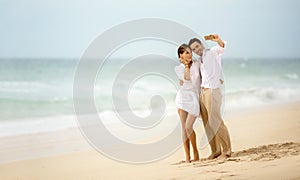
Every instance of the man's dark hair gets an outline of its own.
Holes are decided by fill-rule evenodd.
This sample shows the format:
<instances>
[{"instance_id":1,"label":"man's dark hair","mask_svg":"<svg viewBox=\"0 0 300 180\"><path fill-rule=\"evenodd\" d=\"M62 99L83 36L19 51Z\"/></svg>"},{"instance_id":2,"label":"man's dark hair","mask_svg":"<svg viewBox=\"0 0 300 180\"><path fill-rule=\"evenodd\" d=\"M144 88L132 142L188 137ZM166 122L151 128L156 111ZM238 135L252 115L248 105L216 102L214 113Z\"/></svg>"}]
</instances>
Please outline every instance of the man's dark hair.
<instances>
[{"instance_id":1,"label":"man's dark hair","mask_svg":"<svg viewBox=\"0 0 300 180\"><path fill-rule=\"evenodd\" d=\"M190 40L188 44L190 47L192 43L197 42L202 45L202 43L199 39L195 38L194 38Z\"/></svg>"}]
</instances>

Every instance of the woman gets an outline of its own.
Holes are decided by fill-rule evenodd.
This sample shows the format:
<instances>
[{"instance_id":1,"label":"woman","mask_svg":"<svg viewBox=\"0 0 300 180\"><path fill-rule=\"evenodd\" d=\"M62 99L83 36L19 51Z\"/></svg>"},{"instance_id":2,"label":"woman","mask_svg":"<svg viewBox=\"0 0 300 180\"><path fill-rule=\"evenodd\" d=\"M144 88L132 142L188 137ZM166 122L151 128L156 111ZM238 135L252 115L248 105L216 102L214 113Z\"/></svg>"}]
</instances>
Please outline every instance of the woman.
<instances>
[{"instance_id":1,"label":"woman","mask_svg":"<svg viewBox=\"0 0 300 180\"><path fill-rule=\"evenodd\" d=\"M197 149L196 140L196 135L193 129L193 125L196 119L199 115L199 99L198 94L196 89L193 85L192 79L194 74L189 70L194 67L192 60L192 52L189 46L183 43L178 49L177 53L180 60L181 64L175 67L175 71L178 77L183 83L178 92L176 98L176 105L181 120L182 126L182 137L186 158L185 162L190 163L190 141L193 148L194 159L195 161L199 160L199 154Z\"/></svg>"}]
</instances>

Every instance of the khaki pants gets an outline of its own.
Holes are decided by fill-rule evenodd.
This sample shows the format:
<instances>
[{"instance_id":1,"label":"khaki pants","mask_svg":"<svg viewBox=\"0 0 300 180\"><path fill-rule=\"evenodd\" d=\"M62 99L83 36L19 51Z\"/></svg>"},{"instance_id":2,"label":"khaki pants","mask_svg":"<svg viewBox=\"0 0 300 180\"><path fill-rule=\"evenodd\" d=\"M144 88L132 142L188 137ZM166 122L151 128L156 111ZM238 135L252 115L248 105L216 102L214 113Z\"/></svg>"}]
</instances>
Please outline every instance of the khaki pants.
<instances>
[{"instance_id":1,"label":"khaki pants","mask_svg":"<svg viewBox=\"0 0 300 180\"><path fill-rule=\"evenodd\" d=\"M227 128L222 118L221 111L222 100L222 96L220 88L215 89L207 88L203 88L201 89L200 98L200 112L207 137L210 144L212 154L216 154L216 155L221 153L221 146L222 148L224 153L231 155L231 145L229 133Z\"/></svg>"}]
</instances>

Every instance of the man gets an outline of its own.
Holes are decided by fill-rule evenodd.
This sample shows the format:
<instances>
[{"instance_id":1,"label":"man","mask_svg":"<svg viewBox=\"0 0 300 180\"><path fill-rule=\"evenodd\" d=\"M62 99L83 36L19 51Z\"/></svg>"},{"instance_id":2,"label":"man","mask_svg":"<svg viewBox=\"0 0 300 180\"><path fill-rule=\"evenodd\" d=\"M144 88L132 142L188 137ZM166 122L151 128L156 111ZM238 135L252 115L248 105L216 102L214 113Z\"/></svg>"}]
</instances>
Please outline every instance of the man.
<instances>
[{"instance_id":1,"label":"man","mask_svg":"<svg viewBox=\"0 0 300 180\"><path fill-rule=\"evenodd\" d=\"M220 89L224 81L222 76L221 57L224 51L225 44L217 34L213 35L210 35L212 41L217 42L219 46L216 46L210 49L205 49L203 45L199 39L195 38L189 41L189 45L193 52L199 56L201 78L200 107L200 111L204 127L210 144L211 150L211 155L206 159L222 158L226 158L231 156L231 143L229 133L227 128L222 118L221 111L222 98L221 89Z\"/></svg>"}]
</instances>

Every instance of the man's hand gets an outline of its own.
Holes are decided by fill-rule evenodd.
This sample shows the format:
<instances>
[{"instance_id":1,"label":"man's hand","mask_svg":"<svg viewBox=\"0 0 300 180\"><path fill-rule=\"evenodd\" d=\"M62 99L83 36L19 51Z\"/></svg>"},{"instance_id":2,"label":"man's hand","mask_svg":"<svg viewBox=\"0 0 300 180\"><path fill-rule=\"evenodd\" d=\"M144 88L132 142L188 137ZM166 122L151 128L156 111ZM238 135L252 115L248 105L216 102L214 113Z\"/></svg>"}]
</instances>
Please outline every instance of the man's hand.
<instances>
[{"instance_id":1,"label":"man's hand","mask_svg":"<svg viewBox=\"0 0 300 180\"><path fill-rule=\"evenodd\" d=\"M221 39L220 38L218 34L214 34L213 33L212 38L213 36L212 41L217 42Z\"/></svg>"},{"instance_id":2,"label":"man's hand","mask_svg":"<svg viewBox=\"0 0 300 180\"><path fill-rule=\"evenodd\" d=\"M213 37L215 37L211 40L218 43L219 45L220 46L224 48L225 46L225 45L221 39L218 34L214 34Z\"/></svg>"},{"instance_id":3,"label":"man's hand","mask_svg":"<svg viewBox=\"0 0 300 180\"><path fill-rule=\"evenodd\" d=\"M180 86L183 86L184 83L181 79L180 82Z\"/></svg>"}]
</instances>

